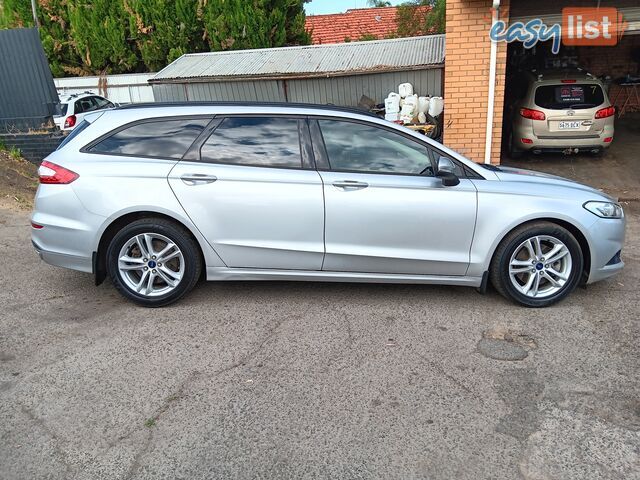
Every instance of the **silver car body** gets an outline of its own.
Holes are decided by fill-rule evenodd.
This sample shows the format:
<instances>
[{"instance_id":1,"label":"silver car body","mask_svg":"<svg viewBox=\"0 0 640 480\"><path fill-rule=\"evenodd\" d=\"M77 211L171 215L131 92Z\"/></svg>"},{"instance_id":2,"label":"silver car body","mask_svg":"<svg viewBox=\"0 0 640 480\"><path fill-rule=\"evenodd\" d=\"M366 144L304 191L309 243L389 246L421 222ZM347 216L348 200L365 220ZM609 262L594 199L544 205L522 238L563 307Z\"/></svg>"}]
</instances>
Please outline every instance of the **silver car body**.
<instances>
[{"instance_id":1,"label":"silver car body","mask_svg":"<svg viewBox=\"0 0 640 480\"><path fill-rule=\"evenodd\" d=\"M195 105L120 109L96 113L86 118L93 123L45 160L79 173L79 179L68 185L39 185L32 222L44 228L32 230L33 243L43 260L54 265L95 273L94 259L106 230L127 215L146 212L162 215L181 223L192 233L201 248L208 280L304 280L427 283L480 286L496 247L506 234L526 221L549 218L570 228L587 249L587 282L595 282L619 272L624 263L607 264L623 247L625 219L602 219L582 207L586 201L612 201L610 197L589 187L559 177L508 168L484 168L431 139L372 116L343 111L300 107ZM80 151L83 146L118 127L139 119L197 115L236 115L241 114L287 115L357 120L397 131L450 156L477 174L477 178L462 178L457 186L444 186L439 178L414 175L397 175L256 167L88 153ZM355 181L353 188L336 186Z\"/></svg>"}]
</instances>

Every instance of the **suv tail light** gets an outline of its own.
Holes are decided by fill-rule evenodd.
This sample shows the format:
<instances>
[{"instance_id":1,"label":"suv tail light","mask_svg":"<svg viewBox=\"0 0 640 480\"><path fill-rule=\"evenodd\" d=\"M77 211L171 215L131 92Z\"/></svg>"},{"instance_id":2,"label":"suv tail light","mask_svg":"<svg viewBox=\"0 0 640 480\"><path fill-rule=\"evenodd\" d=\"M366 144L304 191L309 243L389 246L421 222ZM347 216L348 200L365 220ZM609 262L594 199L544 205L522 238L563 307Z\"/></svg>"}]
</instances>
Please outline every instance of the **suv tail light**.
<instances>
[{"instance_id":1,"label":"suv tail light","mask_svg":"<svg viewBox=\"0 0 640 480\"><path fill-rule=\"evenodd\" d=\"M77 120L75 115L70 115L70 116L66 118L64 124L64 128L67 128L74 127L76 123L76 119Z\"/></svg>"},{"instance_id":2,"label":"suv tail light","mask_svg":"<svg viewBox=\"0 0 640 480\"><path fill-rule=\"evenodd\" d=\"M545 113L537 110L536 110L525 108L521 108L520 111L520 115L525 118L535 120L545 120L546 118Z\"/></svg>"},{"instance_id":3,"label":"suv tail light","mask_svg":"<svg viewBox=\"0 0 640 480\"><path fill-rule=\"evenodd\" d=\"M611 107L604 108L597 111L595 115L595 119L607 118L612 116L615 115L615 107L613 106L609 106Z\"/></svg>"},{"instance_id":4,"label":"suv tail light","mask_svg":"<svg viewBox=\"0 0 640 480\"><path fill-rule=\"evenodd\" d=\"M562 78L561 83L576 83L576 79L563 79Z\"/></svg>"},{"instance_id":5,"label":"suv tail light","mask_svg":"<svg viewBox=\"0 0 640 480\"><path fill-rule=\"evenodd\" d=\"M79 176L78 174L72 171L53 163L47 161L43 161L38 170L40 184L68 184L76 180Z\"/></svg>"}]
</instances>

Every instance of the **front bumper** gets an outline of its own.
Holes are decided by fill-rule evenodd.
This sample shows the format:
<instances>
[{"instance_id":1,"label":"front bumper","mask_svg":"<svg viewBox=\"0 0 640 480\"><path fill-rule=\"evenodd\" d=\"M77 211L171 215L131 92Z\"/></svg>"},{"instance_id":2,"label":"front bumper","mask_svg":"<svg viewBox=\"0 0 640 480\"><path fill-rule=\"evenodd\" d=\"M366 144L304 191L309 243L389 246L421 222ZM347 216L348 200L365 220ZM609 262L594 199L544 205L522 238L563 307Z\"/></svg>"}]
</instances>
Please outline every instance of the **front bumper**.
<instances>
[{"instance_id":1,"label":"front bumper","mask_svg":"<svg viewBox=\"0 0 640 480\"><path fill-rule=\"evenodd\" d=\"M589 229L589 234L592 240L591 251L591 266L587 283L590 284L605 279L614 275L621 271L625 265L620 256L624 244L626 221L624 216L620 219L611 219L599 218Z\"/></svg>"}]
</instances>

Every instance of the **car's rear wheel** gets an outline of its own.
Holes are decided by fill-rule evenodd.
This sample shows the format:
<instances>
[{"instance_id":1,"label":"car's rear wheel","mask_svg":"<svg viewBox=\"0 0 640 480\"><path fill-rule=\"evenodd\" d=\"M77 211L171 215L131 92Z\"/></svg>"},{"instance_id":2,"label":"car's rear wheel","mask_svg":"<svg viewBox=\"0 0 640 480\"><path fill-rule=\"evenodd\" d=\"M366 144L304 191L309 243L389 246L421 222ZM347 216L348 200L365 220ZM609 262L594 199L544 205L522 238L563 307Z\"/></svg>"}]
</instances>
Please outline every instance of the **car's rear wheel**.
<instances>
[{"instance_id":1,"label":"car's rear wheel","mask_svg":"<svg viewBox=\"0 0 640 480\"><path fill-rule=\"evenodd\" d=\"M493 257L490 269L490 278L495 288L504 296L528 307L545 307L562 299L574 290L580 279L583 268L583 256L578 240L566 229L552 222L541 221L523 225L512 232L500 243Z\"/></svg>"},{"instance_id":2,"label":"car's rear wheel","mask_svg":"<svg viewBox=\"0 0 640 480\"><path fill-rule=\"evenodd\" d=\"M107 265L109 274L115 287L122 295L138 304L148 307L160 307L175 302L191 290L199 279L202 267L202 262L198 246L190 234L177 224L160 218L145 218L133 222L122 228L112 239L107 249Z\"/></svg>"}]
</instances>

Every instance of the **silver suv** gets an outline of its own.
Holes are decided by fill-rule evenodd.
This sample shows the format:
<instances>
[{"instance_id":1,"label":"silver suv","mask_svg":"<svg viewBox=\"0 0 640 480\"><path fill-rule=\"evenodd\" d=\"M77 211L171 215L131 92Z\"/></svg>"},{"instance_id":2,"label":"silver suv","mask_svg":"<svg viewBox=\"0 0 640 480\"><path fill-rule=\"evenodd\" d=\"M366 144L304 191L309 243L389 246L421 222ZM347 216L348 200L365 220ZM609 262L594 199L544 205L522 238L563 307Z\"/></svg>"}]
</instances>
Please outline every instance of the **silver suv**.
<instances>
[{"instance_id":1,"label":"silver suv","mask_svg":"<svg viewBox=\"0 0 640 480\"><path fill-rule=\"evenodd\" d=\"M39 167L40 182L32 218L32 241L45 262L94 274L98 285L108 274L114 286L126 297L145 306L164 306L187 294L201 277L210 280L312 280L319 281L433 283L486 288L489 279L501 294L530 307L546 306L564 297L581 282L591 283L615 274L624 266L621 257L625 225L624 213L615 200L594 189L561 178L501 167L480 166L427 137L376 117L338 107L284 104L225 105L221 104L158 105L118 108L90 114Z\"/></svg>"},{"instance_id":2,"label":"silver suv","mask_svg":"<svg viewBox=\"0 0 640 480\"><path fill-rule=\"evenodd\" d=\"M615 108L611 104L601 81L592 75L579 70L564 71L533 72L518 80L526 85L512 111L512 127L509 139L509 153L512 158L517 158L527 151L535 153L550 152L574 153L583 152L599 154L611 145L614 135Z\"/></svg>"}]
</instances>

